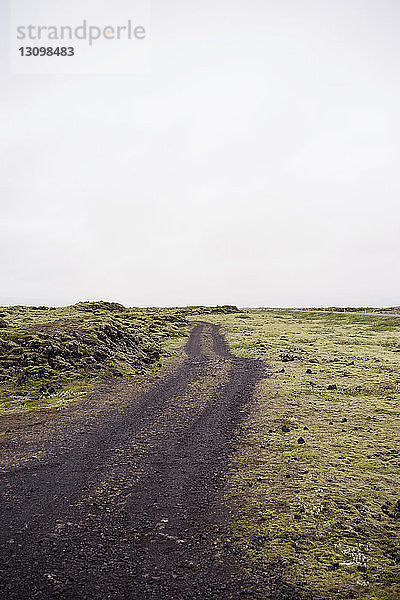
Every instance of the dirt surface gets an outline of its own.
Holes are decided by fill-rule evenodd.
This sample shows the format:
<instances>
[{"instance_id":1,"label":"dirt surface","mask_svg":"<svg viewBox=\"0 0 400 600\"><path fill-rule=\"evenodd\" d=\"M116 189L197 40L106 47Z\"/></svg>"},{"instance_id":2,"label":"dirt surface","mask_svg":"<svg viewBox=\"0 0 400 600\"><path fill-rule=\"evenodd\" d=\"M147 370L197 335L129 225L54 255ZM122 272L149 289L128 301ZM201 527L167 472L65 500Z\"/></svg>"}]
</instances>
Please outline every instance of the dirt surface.
<instances>
[{"instance_id":1,"label":"dirt surface","mask_svg":"<svg viewBox=\"0 0 400 600\"><path fill-rule=\"evenodd\" d=\"M36 598L125 599L266 598L269 593L275 598L298 598L296 591L284 584L278 565L269 573L253 575L247 570L224 537L224 525L232 517L221 501L224 475L229 465L229 456L235 449L235 430L247 414L255 385L264 375L262 361L231 356L217 326L201 323L193 329L186 347L186 358L172 371L141 390L127 377L117 383L104 384L85 405L49 415L32 417L31 425L7 422L8 430L1 438L3 457L1 461L0 596L3 600ZM256 579L263 584L257 588Z\"/></svg>"}]
</instances>

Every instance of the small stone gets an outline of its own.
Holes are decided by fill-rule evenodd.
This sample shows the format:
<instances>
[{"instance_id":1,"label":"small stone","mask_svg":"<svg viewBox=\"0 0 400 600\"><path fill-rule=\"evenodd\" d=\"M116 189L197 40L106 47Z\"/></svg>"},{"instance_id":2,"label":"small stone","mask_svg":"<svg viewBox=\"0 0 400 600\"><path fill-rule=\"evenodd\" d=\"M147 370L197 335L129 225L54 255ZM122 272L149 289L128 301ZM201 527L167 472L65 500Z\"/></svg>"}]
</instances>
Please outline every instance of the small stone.
<instances>
[{"instance_id":1,"label":"small stone","mask_svg":"<svg viewBox=\"0 0 400 600\"><path fill-rule=\"evenodd\" d=\"M304 437L299 437L298 440L298 444L304 444L305 442L306 441L302 438Z\"/></svg>"},{"instance_id":2,"label":"small stone","mask_svg":"<svg viewBox=\"0 0 400 600\"><path fill-rule=\"evenodd\" d=\"M282 432L286 433L289 432L290 432L290 428L286 425L283 425L282 428Z\"/></svg>"},{"instance_id":3,"label":"small stone","mask_svg":"<svg viewBox=\"0 0 400 600\"><path fill-rule=\"evenodd\" d=\"M335 384L331 384L329 385L328 385L327 389L330 390L337 390L337 385Z\"/></svg>"},{"instance_id":4,"label":"small stone","mask_svg":"<svg viewBox=\"0 0 400 600\"><path fill-rule=\"evenodd\" d=\"M310 368L306 370L306 374L312 374L312 370Z\"/></svg>"},{"instance_id":5,"label":"small stone","mask_svg":"<svg viewBox=\"0 0 400 600\"><path fill-rule=\"evenodd\" d=\"M39 393L42 394L46 394L50 395L54 393L55 393L56 390L55 387L48 383L44 384L39 388Z\"/></svg>"},{"instance_id":6,"label":"small stone","mask_svg":"<svg viewBox=\"0 0 400 600\"><path fill-rule=\"evenodd\" d=\"M341 422L344 423L348 421L347 418L342 418Z\"/></svg>"},{"instance_id":7,"label":"small stone","mask_svg":"<svg viewBox=\"0 0 400 600\"><path fill-rule=\"evenodd\" d=\"M333 425L333 421L330 421L329 424L332 425Z\"/></svg>"},{"instance_id":8,"label":"small stone","mask_svg":"<svg viewBox=\"0 0 400 600\"><path fill-rule=\"evenodd\" d=\"M294 520L299 521L300 521L302 517L301 516L300 514L294 514Z\"/></svg>"},{"instance_id":9,"label":"small stone","mask_svg":"<svg viewBox=\"0 0 400 600\"><path fill-rule=\"evenodd\" d=\"M281 353L280 357L282 362L291 362L295 360L295 357L292 355L285 353Z\"/></svg>"}]
</instances>

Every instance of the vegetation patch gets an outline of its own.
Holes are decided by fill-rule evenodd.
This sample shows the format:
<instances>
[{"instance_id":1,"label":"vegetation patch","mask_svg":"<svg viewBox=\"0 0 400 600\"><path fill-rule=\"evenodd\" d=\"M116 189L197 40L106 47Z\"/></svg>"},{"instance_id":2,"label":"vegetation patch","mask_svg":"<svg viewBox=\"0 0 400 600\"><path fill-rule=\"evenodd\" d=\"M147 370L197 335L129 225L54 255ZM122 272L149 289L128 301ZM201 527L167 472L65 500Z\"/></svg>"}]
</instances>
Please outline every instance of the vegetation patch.
<instances>
[{"instance_id":1,"label":"vegetation patch","mask_svg":"<svg viewBox=\"0 0 400 600\"><path fill-rule=\"evenodd\" d=\"M238 319L235 315L211 316L207 319L221 324L234 353L240 356L256 357L265 361L265 376L256 389L249 416L238 431L238 443L226 484L226 499L235 515L230 541L259 568L277 561L286 567L286 579L303 590L305 598L321 599L398 600L400 592L400 354L395 351L400 343L399 319L393 318L286 311L246 311L247 320Z\"/></svg>"},{"instance_id":2,"label":"vegetation patch","mask_svg":"<svg viewBox=\"0 0 400 600\"><path fill-rule=\"evenodd\" d=\"M105 302L82 302L72 306L59 308L14 306L0 308L0 413L5 413L60 406L83 395L98 378L120 376L131 373L144 374L159 368L162 360L168 356L170 344L187 335L189 329L186 315L175 309L148 310L144 309L129 309L117 303Z\"/></svg>"}]
</instances>

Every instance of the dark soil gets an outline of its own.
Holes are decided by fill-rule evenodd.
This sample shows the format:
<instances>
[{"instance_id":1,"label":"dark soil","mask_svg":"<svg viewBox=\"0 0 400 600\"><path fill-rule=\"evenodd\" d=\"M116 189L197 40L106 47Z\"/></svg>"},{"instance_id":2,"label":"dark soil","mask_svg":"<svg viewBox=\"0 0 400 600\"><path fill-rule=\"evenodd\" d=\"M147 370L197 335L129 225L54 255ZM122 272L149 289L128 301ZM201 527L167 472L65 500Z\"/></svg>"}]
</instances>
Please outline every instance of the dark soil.
<instances>
[{"instance_id":1,"label":"dark soil","mask_svg":"<svg viewBox=\"0 0 400 600\"><path fill-rule=\"evenodd\" d=\"M295 599L300 596L284 582L279 563L273 564L267 572L253 573L233 551L224 536L224 526L232 517L221 500L223 477L229 465L229 455L235 448L235 431L247 412L256 382L263 376L262 363L257 360L232 357L216 326L201 323L194 328L186 347L187 357L175 371L160 379L149 389L139 394L131 393L130 402L115 403L89 420L66 419L60 414L53 418L52 427L59 435L42 435L33 428L29 438L29 450L32 460L4 468L0 475L1 500L0 559L0 596L1 600L50 599L202 599L257 598ZM14 431L3 445L5 453L13 454L25 438ZM110 384L105 392L112 400L114 388ZM125 385L129 395L129 378L118 386Z\"/></svg>"}]
</instances>

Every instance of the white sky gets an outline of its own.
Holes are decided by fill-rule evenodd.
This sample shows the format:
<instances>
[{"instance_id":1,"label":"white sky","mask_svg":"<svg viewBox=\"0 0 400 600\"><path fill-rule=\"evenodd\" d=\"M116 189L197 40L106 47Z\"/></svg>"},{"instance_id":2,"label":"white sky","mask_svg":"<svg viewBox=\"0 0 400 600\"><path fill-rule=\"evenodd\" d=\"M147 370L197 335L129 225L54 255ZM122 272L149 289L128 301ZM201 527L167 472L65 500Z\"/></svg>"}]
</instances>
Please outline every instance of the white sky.
<instances>
[{"instance_id":1,"label":"white sky","mask_svg":"<svg viewBox=\"0 0 400 600\"><path fill-rule=\"evenodd\" d=\"M153 0L150 36L153 48L152 69L149 74L44 76L12 75L7 72L7 12L2 0L0 222L0 303L27 302L62 304L84 299L112 299L128 305L168 305L233 303L244 306L279 305L400 305L400 169L400 2L390 0Z\"/></svg>"}]
</instances>

